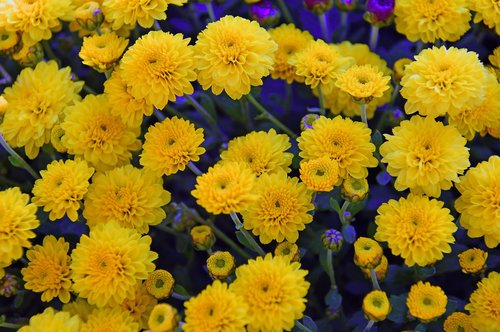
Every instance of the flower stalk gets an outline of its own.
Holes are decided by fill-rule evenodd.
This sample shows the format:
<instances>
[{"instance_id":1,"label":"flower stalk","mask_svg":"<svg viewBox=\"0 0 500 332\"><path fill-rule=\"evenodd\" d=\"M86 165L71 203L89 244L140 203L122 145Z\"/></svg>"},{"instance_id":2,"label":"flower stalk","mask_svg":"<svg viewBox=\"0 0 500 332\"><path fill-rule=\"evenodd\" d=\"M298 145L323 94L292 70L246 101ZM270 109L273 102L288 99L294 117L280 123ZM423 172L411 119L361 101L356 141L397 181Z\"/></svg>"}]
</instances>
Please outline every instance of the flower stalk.
<instances>
[{"instance_id":1,"label":"flower stalk","mask_svg":"<svg viewBox=\"0 0 500 332\"><path fill-rule=\"evenodd\" d=\"M261 256L265 256L265 252L255 240L249 232L243 228L243 225L240 220L238 216L235 212L231 212L230 215L232 219L235 224L236 229L240 231L253 249Z\"/></svg>"},{"instance_id":2,"label":"flower stalk","mask_svg":"<svg viewBox=\"0 0 500 332\"><path fill-rule=\"evenodd\" d=\"M267 119L277 126L279 128L284 132L293 138L296 138L296 134L292 131L280 121L276 118L268 111L250 94L246 96L248 100L262 115L262 117Z\"/></svg>"},{"instance_id":3,"label":"flower stalk","mask_svg":"<svg viewBox=\"0 0 500 332\"><path fill-rule=\"evenodd\" d=\"M40 179L40 176L15 150L11 148L4 138L0 133L0 144L4 149L4 150L10 154L10 158L9 159L14 166L22 168L26 170L32 177L36 179Z\"/></svg>"}]
</instances>

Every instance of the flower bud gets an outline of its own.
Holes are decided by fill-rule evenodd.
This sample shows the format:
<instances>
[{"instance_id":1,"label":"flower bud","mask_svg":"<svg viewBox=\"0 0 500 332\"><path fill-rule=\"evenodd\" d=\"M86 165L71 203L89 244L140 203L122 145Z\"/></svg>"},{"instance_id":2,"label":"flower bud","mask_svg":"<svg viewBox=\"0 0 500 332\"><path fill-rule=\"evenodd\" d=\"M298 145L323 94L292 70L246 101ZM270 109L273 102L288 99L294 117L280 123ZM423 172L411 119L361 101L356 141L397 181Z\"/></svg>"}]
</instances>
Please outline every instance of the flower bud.
<instances>
[{"instance_id":1,"label":"flower bud","mask_svg":"<svg viewBox=\"0 0 500 332\"><path fill-rule=\"evenodd\" d=\"M12 56L11 55L19 50L21 46L21 42L20 44L21 39L18 33L14 31L9 31L1 29L0 30L0 55L4 54L8 56Z\"/></svg>"},{"instance_id":2,"label":"flower bud","mask_svg":"<svg viewBox=\"0 0 500 332\"><path fill-rule=\"evenodd\" d=\"M378 26L384 26L390 24L392 17L393 19L393 15L395 4L395 0L367 0L366 5L366 12L364 16L365 20L369 22L370 24Z\"/></svg>"},{"instance_id":3,"label":"flower bud","mask_svg":"<svg viewBox=\"0 0 500 332\"><path fill-rule=\"evenodd\" d=\"M349 177L342 182L341 190L341 194L344 199L353 202L357 202L361 201L367 197L369 189L368 180L367 182L366 178L360 179L356 179L352 177Z\"/></svg>"},{"instance_id":4,"label":"flower bud","mask_svg":"<svg viewBox=\"0 0 500 332\"><path fill-rule=\"evenodd\" d=\"M386 278L388 271L388 261L387 256L383 255L379 264L374 268L376 275L378 281L381 282ZM371 278L371 274L370 269L365 269L361 268L366 278L369 279Z\"/></svg>"},{"instance_id":5,"label":"flower bud","mask_svg":"<svg viewBox=\"0 0 500 332\"><path fill-rule=\"evenodd\" d=\"M59 124L57 124L52 128L51 133L50 142L54 149L60 153L64 153L68 151L65 145L64 146L61 140L62 136L64 136L65 132L64 131Z\"/></svg>"},{"instance_id":6,"label":"flower bud","mask_svg":"<svg viewBox=\"0 0 500 332\"><path fill-rule=\"evenodd\" d=\"M162 331L169 332L176 331L180 320L180 317L176 308L175 308L169 304L164 303L160 303L155 305L151 311L148 320L148 327L150 331Z\"/></svg>"},{"instance_id":7,"label":"flower bud","mask_svg":"<svg viewBox=\"0 0 500 332\"><path fill-rule=\"evenodd\" d=\"M406 65L411 64L412 60L408 58L400 58L394 63L393 68L393 76L394 80L398 85L404 75L404 70Z\"/></svg>"},{"instance_id":8,"label":"flower bud","mask_svg":"<svg viewBox=\"0 0 500 332\"><path fill-rule=\"evenodd\" d=\"M4 296L4 297L8 298L16 294L17 290L18 290L19 286L18 280L16 276L10 274L6 274L1 280L0 278L0 295Z\"/></svg>"},{"instance_id":9,"label":"flower bud","mask_svg":"<svg viewBox=\"0 0 500 332\"><path fill-rule=\"evenodd\" d=\"M459 263L463 273L470 274L478 274L484 272L486 269L486 262L488 255L488 253L480 249L476 248L472 248L464 251L458 255Z\"/></svg>"},{"instance_id":10,"label":"flower bud","mask_svg":"<svg viewBox=\"0 0 500 332\"><path fill-rule=\"evenodd\" d=\"M385 320L391 311L392 308L386 293L380 290L373 290L364 297L362 307L364 313L367 319L377 322L380 321Z\"/></svg>"},{"instance_id":11,"label":"flower bud","mask_svg":"<svg viewBox=\"0 0 500 332\"><path fill-rule=\"evenodd\" d=\"M19 63L22 67L33 67L37 64L43 60L44 54L42 46L40 43L38 43L29 47L24 46L16 53L12 55L12 59Z\"/></svg>"},{"instance_id":12,"label":"flower bud","mask_svg":"<svg viewBox=\"0 0 500 332\"><path fill-rule=\"evenodd\" d=\"M357 4L357 0L334 0L334 3L335 7L342 11L353 11L356 7Z\"/></svg>"},{"instance_id":13,"label":"flower bud","mask_svg":"<svg viewBox=\"0 0 500 332\"><path fill-rule=\"evenodd\" d=\"M145 282L145 286L149 294L158 299L162 299L170 297L172 293L175 282L174 278L168 271L161 269L157 269L149 274Z\"/></svg>"},{"instance_id":14,"label":"flower bud","mask_svg":"<svg viewBox=\"0 0 500 332\"><path fill-rule=\"evenodd\" d=\"M302 131L303 131L307 129L312 129L314 121L320 118L320 115L316 114L308 114L301 118L300 125Z\"/></svg>"},{"instance_id":15,"label":"flower bud","mask_svg":"<svg viewBox=\"0 0 500 332\"><path fill-rule=\"evenodd\" d=\"M336 253L340 251L342 247L344 239L343 238L342 233L334 229L328 229L322 236L323 247Z\"/></svg>"},{"instance_id":16,"label":"flower bud","mask_svg":"<svg viewBox=\"0 0 500 332\"><path fill-rule=\"evenodd\" d=\"M219 251L212 254L207 260L207 268L210 275L212 279L216 279L223 280L230 276L233 272L235 268L235 261L234 257L230 252L224 251Z\"/></svg>"},{"instance_id":17,"label":"flower bud","mask_svg":"<svg viewBox=\"0 0 500 332\"><path fill-rule=\"evenodd\" d=\"M77 8L75 12L75 21L84 29L92 31L97 30L104 21L104 17L101 9L99 3L92 1L90 1Z\"/></svg>"},{"instance_id":18,"label":"flower bud","mask_svg":"<svg viewBox=\"0 0 500 332\"><path fill-rule=\"evenodd\" d=\"M274 252L275 256L285 256L289 258L291 262L299 262L301 257L300 256L300 252L299 248L295 243L291 243L287 241L286 241L279 243L276 247Z\"/></svg>"},{"instance_id":19,"label":"flower bud","mask_svg":"<svg viewBox=\"0 0 500 332\"><path fill-rule=\"evenodd\" d=\"M249 12L249 16L254 20L258 22L261 26L265 27L269 27L273 26L277 24L280 18L280 13L278 9L270 1L264 0L251 5Z\"/></svg>"},{"instance_id":20,"label":"flower bud","mask_svg":"<svg viewBox=\"0 0 500 332\"><path fill-rule=\"evenodd\" d=\"M379 243L372 239L364 237L359 237L354 243L354 263L361 268L368 269L373 269L379 265L382 259L383 251Z\"/></svg>"},{"instance_id":21,"label":"flower bud","mask_svg":"<svg viewBox=\"0 0 500 332\"><path fill-rule=\"evenodd\" d=\"M209 249L213 246L216 240L215 236L212 230L209 226L205 225L199 225L201 226L196 226L192 228L190 233L193 244L195 249L201 251Z\"/></svg>"},{"instance_id":22,"label":"flower bud","mask_svg":"<svg viewBox=\"0 0 500 332\"><path fill-rule=\"evenodd\" d=\"M303 6L309 11L315 14L319 15L324 13L331 9L333 5L333 0L303 0Z\"/></svg>"}]
</instances>

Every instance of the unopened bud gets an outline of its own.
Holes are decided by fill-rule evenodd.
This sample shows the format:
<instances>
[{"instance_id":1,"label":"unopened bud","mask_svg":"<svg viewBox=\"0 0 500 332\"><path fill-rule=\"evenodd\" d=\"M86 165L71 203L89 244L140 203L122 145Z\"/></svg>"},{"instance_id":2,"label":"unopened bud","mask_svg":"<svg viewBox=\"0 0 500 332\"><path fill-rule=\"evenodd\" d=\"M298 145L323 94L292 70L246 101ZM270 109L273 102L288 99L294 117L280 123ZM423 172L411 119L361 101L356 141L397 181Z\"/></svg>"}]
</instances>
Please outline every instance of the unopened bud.
<instances>
[{"instance_id":1,"label":"unopened bud","mask_svg":"<svg viewBox=\"0 0 500 332\"><path fill-rule=\"evenodd\" d=\"M205 225L199 225L201 226L196 226L192 228L190 233L193 244L195 249L200 251L204 251L211 248L214 244L216 240L215 236L212 230L209 226Z\"/></svg>"}]
</instances>

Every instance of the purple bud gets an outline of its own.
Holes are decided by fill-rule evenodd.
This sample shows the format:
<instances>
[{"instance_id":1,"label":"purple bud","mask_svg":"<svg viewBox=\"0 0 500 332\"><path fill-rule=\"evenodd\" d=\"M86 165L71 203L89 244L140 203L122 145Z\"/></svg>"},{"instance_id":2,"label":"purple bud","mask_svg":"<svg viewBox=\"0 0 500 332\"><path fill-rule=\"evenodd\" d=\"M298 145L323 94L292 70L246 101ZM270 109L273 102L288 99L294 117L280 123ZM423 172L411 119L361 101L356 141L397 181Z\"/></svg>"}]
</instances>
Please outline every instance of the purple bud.
<instances>
[{"instance_id":1,"label":"purple bud","mask_svg":"<svg viewBox=\"0 0 500 332\"><path fill-rule=\"evenodd\" d=\"M280 13L278 9L270 2L266 0L264 0L257 3L251 5L249 12L250 17L261 25L267 27L273 26L278 22L280 17Z\"/></svg>"},{"instance_id":2,"label":"purple bud","mask_svg":"<svg viewBox=\"0 0 500 332\"><path fill-rule=\"evenodd\" d=\"M323 234L322 238L323 244L325 248L333 251L336 252L340 251L341 248L344 240L342 235L343 234L338 231L334 229L329 229Z\"/></svg>"},{"instance_id":3,"label":"purple bud","mask_svg":"<svg viewBox=\"0 0 500 332\"><path fill-rule=\"evenodd\" d=\"M303 3L304 7L308 10L316 14L322 14L332 8L333 4L333 0L304 0Z\"/></svg>"},{"instance_id":4,"label":"purple bud","mask_svg":"<svg viewBox=\"0 0 500 332\"><path fill-rule=\"evenodd\" d=\"M339 9L343 11L350 11L354 10L357 4L358 0L334 0L334 5Z\"/></svg>"},{"instance_id":5,"label":"purple bud","mask_svg":"<svg viewBox=\"0 0 500 332\"><path fill-rule=\"evenodd\" d=\"M395 0L367 0L366 5L366 10L370 13L374 15L375 21L387 21L392 16L394 9L395 4Z\"/></svg>"}]
</instances>

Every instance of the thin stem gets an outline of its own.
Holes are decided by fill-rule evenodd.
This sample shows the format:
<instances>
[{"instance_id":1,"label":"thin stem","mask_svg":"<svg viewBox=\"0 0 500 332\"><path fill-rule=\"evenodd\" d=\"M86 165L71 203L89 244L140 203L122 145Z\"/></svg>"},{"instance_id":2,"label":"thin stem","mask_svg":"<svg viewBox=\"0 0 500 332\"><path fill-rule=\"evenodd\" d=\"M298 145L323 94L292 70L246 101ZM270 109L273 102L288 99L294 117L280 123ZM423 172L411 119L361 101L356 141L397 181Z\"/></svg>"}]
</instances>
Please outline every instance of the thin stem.
<instances>
[{"instance_id":1,"label":"thin stem","mask_svg":"<svg viewBox=\"0 0 500 332\"><path fill-rule=\"evenodd\" d=\"M348 14L350 14L346 11L341 11L341 23L340 27L341 31L340 37L340 41L345 40L347 34L348 28Z\"/></svg>"},{"instance_id":2,"label":"thin stem","mask_svg":"<svg viewBox=\"0 0 500 332\"><path fill-rule=\"evenodd\" d=\"M334 268L333 263L333 251L329 249L327 251L327 272L329 276L331 285L331 288L335 290L337 289L337 285L336 285Z\"/></svg>"},{"instance_id":3,"label":"thin stem","mask_svg":"<svg viewBox=\"0 0 500 332\"><path fill-rule=\"evenodd\" d=\"M312 332L309 328L304 325L297 320L295 321L295 325L300 331L307 332Z\"/></svg>"},{"instance_id":4,"label":"thin stem","mask_svg":"<svg viewBox=\"0 0 500 332\"><path fill-rule=\"evenodd\" d=\"M184 96L189 104L198 111L203 118L205 119L212 129L214 131L218 134L221 139L225 141L226 137L224 133L218 128L216 121L206 109L191 96L189 95L184 95Z\"/></svg>"},{"instance_id":5,"label":"thin stem","mask_svg":"<svg viewBox=\"0 0 500 332\"><path fill-rule=\"evenodd\" d=\"M95 90L92 89L92 88L85 84L83 87L83 89L87 94L91 94L95 95L97 94Z\"/></svg>"},{"instance_id":6,"label":"thin stem","mask_svg":"<svg viewBox=\"0 0 500 332\"><path fill-rule=\"evenodd\" d=\"M158 110L155 106L154 109L154 114L155 116L160 122L164 120L165 118L165 116L160 112L162 111Z\"/></svg>"},{"instance_id":7,"label":"thin stem","mask_svg":"<svg viewBox=\"0 0 500 332\"><path fill-rule=\"evenodd\" d=\"M2 327L10 329L18 329L23 325L16 324L5 322L4 322L0 324L0 327Z\"/></svg>"},{"instance_id":8,"label":"thin stem","mask_svg":"<svg viewBox=\"0 0 500 332\"><path fill-rule=\"evenodd\" d=\"M40 179L40 177L38 173L18 154L15 150L11 148L5 140L3 136L3 135L0 134L0 144L11 156L19 166L17 167L20 167L24 169L28 172L36 179ZM16 166L18 165L13 165Z\"/></svg>"},{"instance_id":9,"label":"thin stem","mask_svg":"<svg viewBox=\"0 0 500 332\"><path fill-rule=\"evenodd\" d=\"M421 41L423 40L418 40L416 44L416 49L415 54L419 54L422 50L424 46L423 42Z\"/></svg>"},{"instance_id":10,"label":"thin stem","mask_svg":"<svg viewBox=\"0 0 500 332\"><path fill-rule=\"evenodd\" d=\"M11 83L12 82L12 78L2 65L0 63L0 73L1 73L3 78L0 80L0 84L4 84L7 85Z\"/></svg>"},{"instance_id":11,"label":"thin stem","mask_svg":"<svg viewBox=\"0 0 500 332\"><path fill-rule=\"evenodd\" d=\"M374 269L370 269L370 278L374 289L377 290L381 290L380 285L379 285L377 277L376 272Z\"/></svg>"},{"instance_id":12,"label":"thin stem","mask_svg":"<svg viewBox=\"0 0 500 332\"><path fill-rule=\"evenodd\" d=\"M191 161L187 165L189 169L197 176L199 176L203 174L197 166Z\"/></svg>"},{"instance_id":13,"label":"thin stem","mask_svg":"<svg viewBox=\"0 0 500 332\"><path fill-rule=\"evenodd\" d=\"M392 93L390 101L386 109L386 111L387 111L391 110L396 100L400 90L401 86L398 84L396 84L394 88L393 93Z\"/></svg>"},{"instance_id":14,"label":"thin stem","mask_svg":"<svg viewBox=\"0 0 500 332\"><path fill-rule=\"evenodd\" d=\"M209 256L213 255L213 251L212 248L207 248L206 251Z\"/></svg>"},{"instance_id":15,"label":"thin stem","mask_svg":"<svg viewBox=\"0 0 500 332\"><path fill-rule=\"evenodd\" d=\"M326 12L323 13L318 15L322 32L323 37L326 42L329 43L331 42L331 34L329 33L328 22Z\"/></svg>"},{"instance_id":16,"label":"thin stem","mask_svg":"<svg viewBox=\"0 0 500 332\"><path fill-rule=\"evenodd\" d=\"M153 25L154 30L161 31L162 31L162 29L158 21L156 20L154 20L154 27Z\"/></svg>"},{"instance_id":17,"label":"thin stem","mask_svg":"<svg viewBox=\"0 0 500 332\"><path fill-rule=\"evenodd\" d=\"M277 0L277 3L282 13L284 18L287 23L295 23L288 9L288 8L283 0Z\"/></svg>"},{"instance_id":18,"label":"thin stem","mask_svg":"<svg viewBox=\"0 0 500 332\"><path fill-rule=\"evenodd\" d=\"M261 256L265 256L265 252L255 240L252 236L252 235L248 233L248 231L243 228L243 225L240 220L238 216L235 212L231 212L230 215L232 219L235 224L237 230L241 231L245 238L249 243L252 248Z\"/></svg>"},{"instance_id":19,"label":"thin stem","mask_svg":"<svg viewBox=\"0 0 500 332\"><path fill-rule=\"evenodd\" d=\"M167 105L163 110L168 112L169 113L178 117L181 118L185 119L186 117L185 115L179 112L172 107Z\"/></svg>"},{"instance_id":20,"label":"thin stem","mask_svg":"<svg viewBox=\"0 0 500 332\"><path fill-rule=\"evenodd\" d=\"M190 299L190 297L188 296L184 296L179 294L175 292L173 292L171 296L172 298L177 299L182 301L186 301Z\"/></svg>"},{"instance_id":21,"label":"thin stem","mask_svg":"<svg viewBox=\"0 0 500 332\"><path fill-rule=\"evenodd\" d=\"M374 25L371 25L370 38L369 45L371 50L374 51L375 51L376 48L378 43L379 29L380 28Z\"/></svg>"},{"instance_id":22,"label":"thin stem","mask_svg":"<svg viewBox=\"0 0 500 332\"><path fill-rule=\"evenodd\" d=\"M369 332L375 323L375 321L371 320L370 320L365 327L362 332Z\"/></svg>"},{"instance_id":23,"label":"thin stem","mask_svg":"<svg viewBox=\"0 0 500 332\"><path fill-rule=\"evenodd\" d=\"M179 233L175 231L175 230L171 228L166 225L162 224L157 224L159 225L154 226L158 229L162 231L175 236L179 236Z\"/></svg>"},{"instance_id":24,"label":"thin stem","mask_svg":"<svg viewBox=\"0 0 500 332\"><path fill-rule=\"evenodd\" d=\"M209 17L212 22L215 22L216 20L213 5L212 1L207 1L209 2L205 2L206 7Z\"/></svg>"},{"instance_id":25,"label":"thin stem","mask_svg":"<svg viewBox=\"0 0 500 332\"><path fill-rule=\"evenodd\" d=\"M293 138L296 138L296 136L292 131L276 118L268 111L250 94L246 96L248 100L262 115L262 116L266 118L274 124L284 132L286 133Z\"/></svg>"},{"instance_id":26,"label":"thin stem","mask_svg":"<svg viewBox=\"0 0 500 332\"><path fill-rule=\"evenodd\" d=\"M250 114L247 99L246 101L243 97L240 101L241 110L242 118L244 124L247 130L252 130L253 126L251 116L250 118Z\"/></svg>"},{"instance_id":27,"label":"thin stem","mask_svg":"<svg viewBox=\"0 0 500 332\"><path fill-rule=\"evenodd\" d=\"M324 95L321 88L321 84L319 84L318 87L319 100L321 115L325 115L326 114L325 107Z\"/></svg>"},{"instance_id":28,"label":"thin stem","mask_svg":"<svg viewBox=\"0 0 500 332\"><path fill-rule=\"evenodd\" d=\"M367 105L365 103L361 103L360 106L360 113L362 121L368 126L367 111L366 112Z\"/></svg>"},{"instance_id":29,"label":"thin stem","mask_svg":"<svg viewBox=\"0 0 500 332\"><path fill-rule=\"evenodd\" d=\"M47 40L43 40L45 41L42 41L42 46L49 59L52 59L57 61L60 66L60 61L57 57L52 50L48 41Z\"/></svg>"},{"instance_id":30,"label":"thin stem","mask_svg":"<svg viewBox=\"0 0 500 332\"><path fill-rule=\"evenodd\" d=\"M347 211L348 207L350 203L350 202L346 200L343 204L339 212L339 217L342 224L343 225L347 225L348 223L346 220L345 215Z\"/></svg>"}]
</instances>

